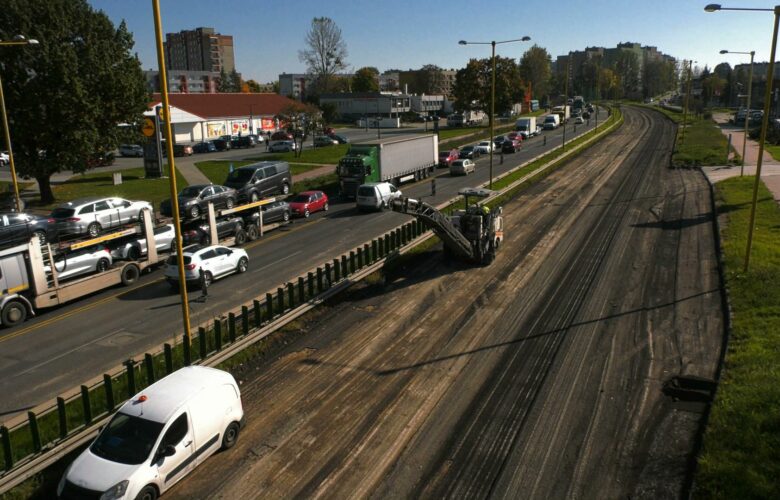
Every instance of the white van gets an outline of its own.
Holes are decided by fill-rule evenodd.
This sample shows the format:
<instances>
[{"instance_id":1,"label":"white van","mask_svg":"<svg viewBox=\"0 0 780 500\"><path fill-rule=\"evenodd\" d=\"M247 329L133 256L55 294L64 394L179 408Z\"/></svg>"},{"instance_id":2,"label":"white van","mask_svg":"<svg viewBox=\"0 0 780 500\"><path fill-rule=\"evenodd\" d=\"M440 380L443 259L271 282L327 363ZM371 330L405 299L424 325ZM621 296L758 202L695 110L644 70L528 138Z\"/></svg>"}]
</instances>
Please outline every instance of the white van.
<instances>
[{"instance_id":1,"label":"white van","mask_svg":"<svg viewBox=\"0 0 780 500\"><path fill-rule=\"evenodd\" d=\"M181 369L146 388L123 405L88 448L82 452L66 470L57 488L58 497L65 499L98 498L114 499L157 498L217 450L230 448L235 444L244 418L239 388L231 374L220 370L199 366L189 366Z\"/></svg>"},{"instance_id":2,"label":"white van","mask_svg":"<svg viewBox=\"0 0 780 500\"><path fill-rule=\"evenodd\" d=\"M402 193L392 184L388 182L376 182L372 183L367 183L359 186L357 192L356 200L357 208L363 210L380 210L390 206L392 200L401 197Z\"/></svg>"}]
</instances>

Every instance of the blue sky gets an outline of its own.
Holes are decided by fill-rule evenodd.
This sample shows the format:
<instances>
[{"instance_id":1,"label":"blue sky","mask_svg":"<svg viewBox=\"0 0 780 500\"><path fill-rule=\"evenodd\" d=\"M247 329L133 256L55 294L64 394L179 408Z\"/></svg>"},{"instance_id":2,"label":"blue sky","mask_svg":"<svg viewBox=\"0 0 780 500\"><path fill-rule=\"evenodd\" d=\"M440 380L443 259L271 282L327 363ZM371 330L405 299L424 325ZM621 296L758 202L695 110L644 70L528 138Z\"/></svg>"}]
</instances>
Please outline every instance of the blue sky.
<instances>
[{"instance_id":1,"label":"blue sky","mask_svg":"<svg viewBox=\"0 0 780 500\"><path fill-rule=\"evenodd\" d=\"M245 77L264 82L276 80L281 72L303 72L305 67L298 59L298 51L304 48L304 38L314 16L331 17L342 30L349 54L347 61L351 70L369 65L384 70L390 68L409 69L432 63L444 68L461 68L471 57L489 57L490 46L458 46L458 40L481 41L513 39L528 35L532 42L498 46L497 54L517 58L533 43L546 47L553 57L589 46L614 47L617 43L628 41L657 46L659 50L678 58L695 59L700 67L726 61L734 65L748 60L743 56L718 54L718 50L756 51L756 61L768 61L773 19L771 12L703 12L706 1L676 0L637 1L633 0L557 0L516 2L487 0L382 1L300 0L296 2L251 0L216 1L192 0L160 0L164 33L205 26L233 36L237 70ZM92 6L103 11L116 23L125 19L135 38L137 51L145 69L157 69L151 0L88 0ZM771 8L772 2L734 1L723 6Z\"/></svg>"}]
</instances>

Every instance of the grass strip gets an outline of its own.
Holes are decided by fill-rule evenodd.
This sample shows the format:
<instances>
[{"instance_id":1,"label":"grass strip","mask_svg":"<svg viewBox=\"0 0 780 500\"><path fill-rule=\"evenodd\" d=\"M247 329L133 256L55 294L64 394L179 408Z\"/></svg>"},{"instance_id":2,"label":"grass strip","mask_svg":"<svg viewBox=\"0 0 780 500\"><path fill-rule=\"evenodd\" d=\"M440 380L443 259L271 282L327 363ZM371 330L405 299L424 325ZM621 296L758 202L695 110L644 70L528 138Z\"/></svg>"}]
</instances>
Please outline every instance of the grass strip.
<instances>
[{"instance_id":1,"label":"grass strip","mask_svg":"<svg viewBox=\"0 0 780 500\"><path fill-rule=\"evenodd\" d=\"M655 106L648 106L640 105L660 112L679 125L675 144L675 148L672 158L672 165L676 167L683 167L687 168L701 166L727 165L729 163L728 156L728 140L714 121L710 118L700 118L691 113L687 115L687 126L683 129L682 125L684 114L682 113Z\"/></svg>"},{"instance_id":2,"label":"grass strip","mask_svg":"<svg viewBox=\"0 0 780 500\"><path fill-rule=\"evenodd\" d=\"M729 343L726 351L722 377L705 432L697 471L695 496L703 498L780 498L780 348L780 245L780 208L764 185L760 185L749 272L743 271L753 185L755 177L746 176L724 180L716 185L716 203L721 222L721 233L724 273L732 313Z\"/></svg>"}]
</instances>

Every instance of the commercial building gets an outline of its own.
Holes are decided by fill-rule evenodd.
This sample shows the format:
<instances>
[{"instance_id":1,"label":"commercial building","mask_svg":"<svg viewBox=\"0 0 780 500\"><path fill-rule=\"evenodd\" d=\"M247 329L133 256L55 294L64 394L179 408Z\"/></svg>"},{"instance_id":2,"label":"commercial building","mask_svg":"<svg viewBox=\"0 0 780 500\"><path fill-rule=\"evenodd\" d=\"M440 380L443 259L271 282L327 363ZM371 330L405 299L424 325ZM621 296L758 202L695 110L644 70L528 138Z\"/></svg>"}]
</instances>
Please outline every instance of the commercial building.
<instances>
[{"instance_id":1,"label":"commercial building","mask_svg":"<svg viewBox=\"0 0 780 500\"><path fill-rule=\"evenodd\" d=\"M187 30L176 33L167 33L164 47L166 58L166 68L170 70L202 71L219 73L223 70L227 73L232 72L235 68L233 36L216 33L213 28L201 27L194 30Z\"/></svg>"},{"instance_id":2,"label":"commercial building","mask_svg":"<svg viewBox=\"0 0 780 500\"><path fill-rule=\"evenodd\" d=\"M320 95L320 104L330 103L336 106L337 115L343 119L354 119L365 116L397 116L412 110L412 96L397 93L367 92L365 93L344 93L324 94Z\"/></svg>"},{"instance_id":3,"label":"commercial building","mask_svg":"<svg viewBox=\"0 0 780 500\"><path fill-rule=\"evenodd\" d=\"M298 104L289 98L271 93L239 93L169 94L171 109L171 122L176 143L188 143L217 138L223 135L237 135L275 131L279 126L277 116L285 110ZM159 94L154 94L146 115L153 116L155 108L161 102Z\"/></svg>"}]
</instances>

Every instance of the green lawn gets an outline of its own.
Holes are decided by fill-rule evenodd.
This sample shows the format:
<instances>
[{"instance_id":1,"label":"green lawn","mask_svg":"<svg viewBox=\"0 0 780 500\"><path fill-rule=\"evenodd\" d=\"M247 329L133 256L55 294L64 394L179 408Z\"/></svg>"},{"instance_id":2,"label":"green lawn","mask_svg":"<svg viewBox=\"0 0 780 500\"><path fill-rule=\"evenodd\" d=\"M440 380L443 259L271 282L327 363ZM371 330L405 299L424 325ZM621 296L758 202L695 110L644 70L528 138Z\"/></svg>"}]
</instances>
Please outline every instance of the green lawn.
<instances>
[{"instance_id":1,"label":"green lawn","mask_svg":"<svg viewBox=\"0 0 780 500\"><path fill-rule=\"evenodd\" d=\"M222 184L226 179L231 163L235 168L256 162L252 161L215 161L206 161L195 163L196 167L212 182L216 184ZM324 165L309 164L290 163L290 168L293 176L315 169L319 168Z\"/></svg>"},{"instance_id":2,"label":"green lawn","mask_svg":"<svg viewBox=\"0 0 780 500\"><path fill-rule=\"evenodd\" d=\"M754 177L730 178L717 184L717 203L719 213L726 215L727 221L721 232L726 284L732 311L732 325L723 374L705 433L696 480L698 498L780 498L780 347L780 245L780 209L764 185L760 187L749 273L743 273L743 267Z\"/></svg>"},{"instance_id":3,"label":"green lawn","mask_svg":"<svg viewBox=\"0 0 780 500\"><path fill-rule=\"evenodd\" d=\"M678 124L677 138L672 163L677 166L687 167L721 165L729 164L727 151L728 141L726 137L712 119L697 118L689 112L683 140L683 129L681 125L683 120L683 113L663 109L659 107L652 106L651 108L661 112Z\"/></svg>"},{"instance_id":4,"label":"green lawn","mask_svg":"<svg viewBox=\"0 0 780 500\"><path fill-rule=\"evenodd\" d=\"M292 163L305 163L328 164L336 165L339 159L345 155L349 145L345 144L311 149L304 149L300 157L295 157L295 152L283 153L275 153L267 154L262 157L249 158L254 161L273 160L283 160Z\"/></svg>"},{"instance_id":5,"label":"green lawn","mask_svg":"<svg viewBox=\"0 0 780 500\"><path fill-rule=\"evenodd\" d=\"M113 172L93 173L74 176L65 183L52 186L56 200L53 204L39 206L38 208L52 208L63 201L89 196L116 196L133 200L145 200L151 202L156 209L162 200L170 198L170 186L168 177L157 179L144 179L144 168L121 170L123 181L121 185L113 185ZM177 191L188 185L186 181L177 171Z\"/></svg>"},{"instance_id":6,"label":"green lawn","mask_svg":"<svg viewBox=\"0 0 780 500\"><path fill-rule=\"evenodd\" d=\"M780 160L780 145L774 145L767 143L765 143L765 149L772 157L772 158L776 160Z\"/></svg>"}]
</instances>

